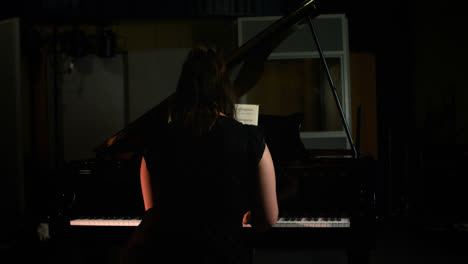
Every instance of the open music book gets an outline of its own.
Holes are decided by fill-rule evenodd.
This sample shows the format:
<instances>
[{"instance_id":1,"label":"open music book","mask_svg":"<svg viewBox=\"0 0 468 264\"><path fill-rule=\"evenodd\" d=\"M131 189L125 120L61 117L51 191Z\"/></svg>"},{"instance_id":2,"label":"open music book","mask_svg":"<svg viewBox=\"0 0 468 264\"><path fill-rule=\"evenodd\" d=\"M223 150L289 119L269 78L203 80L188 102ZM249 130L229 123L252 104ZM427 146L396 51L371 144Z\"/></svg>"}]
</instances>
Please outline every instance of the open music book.
<instances>
[{"instance_id":1,"label":"open music book","mask_svg":"<svg viewBox=\"0 0 468 264\"><path fill-rule=\"evenodd\" d=\"M235 104L235 111L236 111L235 115L235 119L240 122L244 124L253 125L257 126L258 124L259 109L259 105L251 104Z\"/></svg>"}]
</instances>

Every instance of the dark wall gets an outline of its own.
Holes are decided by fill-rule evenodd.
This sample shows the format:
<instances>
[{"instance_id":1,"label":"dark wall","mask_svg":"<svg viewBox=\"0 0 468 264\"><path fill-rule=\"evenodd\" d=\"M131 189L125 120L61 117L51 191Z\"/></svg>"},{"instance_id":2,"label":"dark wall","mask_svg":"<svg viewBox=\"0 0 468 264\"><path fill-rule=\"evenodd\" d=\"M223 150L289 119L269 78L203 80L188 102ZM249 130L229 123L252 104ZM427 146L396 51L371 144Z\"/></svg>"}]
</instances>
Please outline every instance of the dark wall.
<instances>
[{"instance_id":1,"label":"dark wall","mask_svg":"<svg viewBox=\"0 0 468 264\"><path fill-rule=\"evenodd\" d=\"M467 122L464 117L468 114L464 104L468 98L466 90L467 77L464 62L467 58L465 48L468 44L461 31L467 25L459 4L430 1L423 4L417 1L411 1L401 6L396 5L382 11L382 15L376 35L379 36L377 54L377 93L379 132L379 146L381 161L381 178L382 190L386 197L385 205L387 214L404 214L452 219L462 216L455 207L462 207L468 198L457 188L465 175L455 172L466 158L467 130Z\"/></svg>"},{"instance_id":2,"label":"dark wall","mask_svg":"<svg viewBox=\"0 0 468 264\"><path fill-rule=\"evenodd\" d=\"M25 143L23 103L23 97L21 63L19 41L20 40L19 23L19 19L11 19L0 23L0 49L1 53L0 68L1 97L0 110L0 120L2 124L0 132L1 141L0 166L2 173L0 179L0 210L4 216L0 221L2 227L1 232L0 243L6 239L10 239L11 230L16 230L19 225L18 223L24 213L25 206L24 187L24 170L23 166L25 151Z\"/></svg>"},{"instance_id":3,"label":"dark wall","mask_svg":"<svg viewBox=\"0 0 468 264\"><path fill-rule=\"evenodd\" d=\"M445 217L450 221L463 218L468 219L459 209L468 201L468 197L459 187L465 175L461 172L467 159L468 131L468 109L464 106L468 100L468 77L466 69L468 39L464 37L464 30L468 24L462 2L453 1L426 1L413 0L388 2L374 1L321 1L319 5L321 11L330 13L343 12L348 15L350 48L351 52L370 52L376 54L378 135L379 161L379 171L377 181L380 198L379 204L384 215L398 215L433 216L438 219Z\"/></svg>"}]
</instances>

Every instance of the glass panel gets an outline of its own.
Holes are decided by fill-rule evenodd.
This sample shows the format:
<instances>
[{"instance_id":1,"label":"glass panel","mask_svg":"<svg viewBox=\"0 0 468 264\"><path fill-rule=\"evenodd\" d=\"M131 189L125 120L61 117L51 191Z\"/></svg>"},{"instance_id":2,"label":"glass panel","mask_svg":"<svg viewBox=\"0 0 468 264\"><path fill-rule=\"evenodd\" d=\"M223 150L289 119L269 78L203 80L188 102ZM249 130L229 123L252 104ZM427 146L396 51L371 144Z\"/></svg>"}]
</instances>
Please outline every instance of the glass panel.
<instances>
[{"instance_id":1,"label":"glass panel","mask_svg":"<svg viewBox=\"0 0 468 264\"><path fill-rule=\"evenodd\" d=\"M265 70L257 85L248 92L246 96L246 104L260 104L260 114L279 115L289 115L295 113L304 113L304 120L301 132L307 132L330 131L341 131L344 129L339 115L339 111L330 88L325 70L318 58L308 58L306 59L291 59L271 60L265 61ZM342 94L341 65L340 58L328 58L327 63L341 103L343 106Z\"/></svg>"}]
</instances>

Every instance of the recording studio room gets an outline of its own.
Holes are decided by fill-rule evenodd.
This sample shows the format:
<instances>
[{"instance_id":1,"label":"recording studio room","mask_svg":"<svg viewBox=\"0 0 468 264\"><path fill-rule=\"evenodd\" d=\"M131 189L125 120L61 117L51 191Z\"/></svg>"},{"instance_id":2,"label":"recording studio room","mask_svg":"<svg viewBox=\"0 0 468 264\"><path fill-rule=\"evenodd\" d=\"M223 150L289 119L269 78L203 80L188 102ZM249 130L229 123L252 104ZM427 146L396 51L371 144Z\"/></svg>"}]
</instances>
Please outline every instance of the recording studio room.
<instances>
[{"instance_id":1,"label":"recording studio room","mask_svg":"<svg viewBox=\"0 0 468 264\"><path fill-rule=\"evenodd\" d=\"M354 264L421 263L462 263L468 261L468 195L463 180L468 157L468 94L466 14L460 1L396 1L390 2L330 0L208 0L158 1L23 0L3 2L0 8L0 105L2 148L1 154L0 201L1 206L0 263L131 263L125 257L136 234L150 222L149 212L160 212L152 223L170 239L158 239L156 232L151 239L175 252L174 259L166 252L163 259L169 263L180 263L175 255L186 256L186 262L197 262L198 251L203 250L204 263L222 263L217 257L232 251L233 244L211 246L209 238L194 240L192 230L219 228L225 223L235 223L219 232L235 237L243 251L233 263L271 264L280 263ZM213 169L195 170L188 181L177 173L195 168L212 146L200 143L202 148L178 152L180 145L193 139L192 135L180 133L177 143L169 132L178 127L176 111L182 92L184 72L196 46L206 54L216 54L221 66L215 68L233 101L232 115L215 112L217 117L201 140L215 134L219 120L230 120L239 126L259 133L263 147L254 166L237 163L218 170L217 177L233 175L233 184L222 184L203 173ZM263 197L270 185L261 179L265 155L271 156L269 173L276 209L273 222L260 229L258 222L269 215ZM144 171L149 171L156 197L150 206L145 195ZM194 161L168 169L168 157L191 156ZM239 206L245 209L236 221L224 215ZM163 186L175 182L181 187L173 191ZM148 155L148 141L151 145L159 155ZM232 203L222 204L227 196Z\"/></svg>"}]
</instances>

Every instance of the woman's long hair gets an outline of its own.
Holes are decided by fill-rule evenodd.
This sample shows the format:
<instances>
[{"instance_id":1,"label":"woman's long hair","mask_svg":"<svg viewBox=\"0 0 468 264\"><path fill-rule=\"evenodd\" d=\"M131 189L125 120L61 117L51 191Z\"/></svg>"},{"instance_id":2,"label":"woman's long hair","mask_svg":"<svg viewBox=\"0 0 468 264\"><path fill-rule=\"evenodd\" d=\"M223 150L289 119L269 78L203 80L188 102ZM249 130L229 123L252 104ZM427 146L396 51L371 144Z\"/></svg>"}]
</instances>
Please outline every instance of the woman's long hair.
<instances>
[{"instance_id":1,"label":"woman's long hair","mask_svg":"<svg viewBox=\"0 0 468 264\"><path fill-rule=\"evenodd\" d=\"M196 135L202 135L207 133L214 124L216 120L221 113L227 116L233 117L234 113L234 106L230 83L226 71L226 66L220 54L213 48L204 45L200 45L190 51L184 64L182 70L177 87L175 101L172 106L171 111L171 119L175 126L186 129Z\"/></svg>"}]
</instances>

